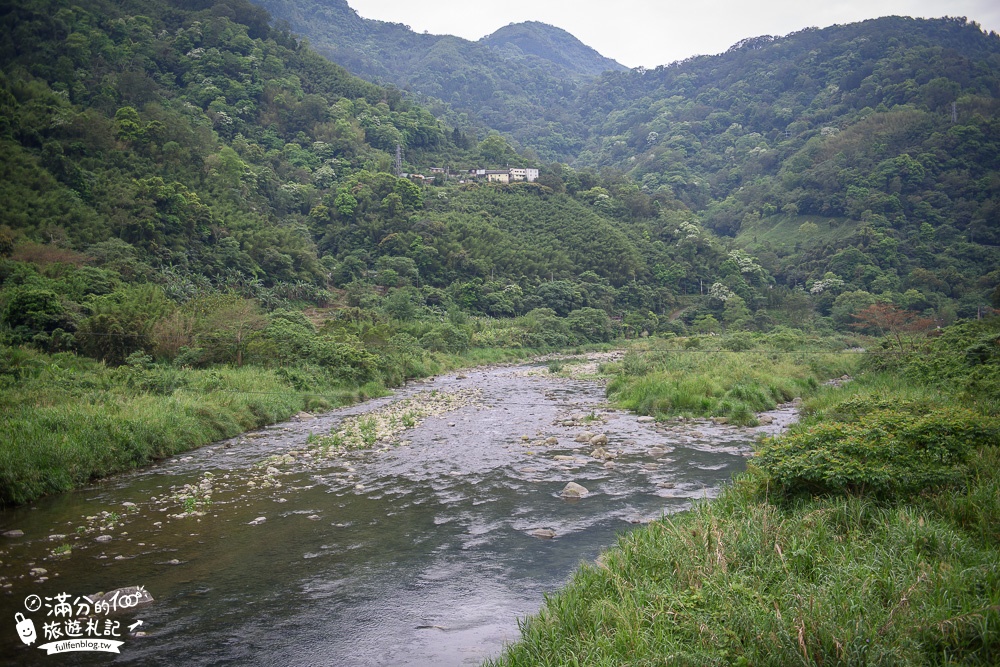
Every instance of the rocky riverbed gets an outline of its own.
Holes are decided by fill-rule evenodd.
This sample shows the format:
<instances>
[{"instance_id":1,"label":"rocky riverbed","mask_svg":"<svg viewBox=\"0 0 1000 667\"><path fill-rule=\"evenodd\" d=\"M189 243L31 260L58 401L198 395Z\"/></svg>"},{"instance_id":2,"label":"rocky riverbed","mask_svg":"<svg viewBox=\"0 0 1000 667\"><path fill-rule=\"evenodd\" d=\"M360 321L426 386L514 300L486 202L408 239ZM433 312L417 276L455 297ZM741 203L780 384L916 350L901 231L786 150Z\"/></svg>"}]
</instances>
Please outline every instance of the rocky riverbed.
<instances>
[{"instance_id":1,"label":"rocky riverbed","mask_svg":"<svg viewBox=\"0 0 1000 667\"><path fill-rule=\"evenodd\" d=\"M484 368L413 383L392 396L319 415L300 414L293 420L193 451L138 472L2 514L0 527L0 609L8 618L23 612L26 596L48 597L143 586L157 601L142 610L143 626L124 637L118 662L182 661L186 664L442 664L477 663L517 636L516 618L537 610L544 592L556 589L580 562L612 544L616 532L715 495L723 483L743 468L757 434L777 432L795 418L794 405L764 415L765 425L749 430L698 419L662 423L606 408L602 384L592 379L608 354L557 363ZM12 629L0 638L3 652L43 664L42 653L20 645Z\"/></svg>"}]
</instances>

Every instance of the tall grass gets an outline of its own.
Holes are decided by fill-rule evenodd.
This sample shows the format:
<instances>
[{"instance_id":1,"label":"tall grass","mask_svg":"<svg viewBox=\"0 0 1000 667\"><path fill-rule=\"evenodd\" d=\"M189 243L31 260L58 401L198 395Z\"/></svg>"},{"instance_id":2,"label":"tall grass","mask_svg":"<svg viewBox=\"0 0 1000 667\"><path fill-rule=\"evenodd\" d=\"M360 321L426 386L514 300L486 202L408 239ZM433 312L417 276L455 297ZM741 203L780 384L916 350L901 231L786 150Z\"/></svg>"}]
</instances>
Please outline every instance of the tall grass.
<instances>
[{"instance_id":1,"label":"tall grass","mask_svg":"<svg viewBox=\"0 0 1000 667\"><path fill-rule=\"evenodd\" d=\"M152 461L287 418L302 410L321 410L387 394L385 378L360 384L334 380L321 368L305 366L272 368L220 366L203 370L150 364L115 368L68 353L49 355L20 348L4 347L0 354L0 505L21 504L47 494L70 490L100 477L145 465ZM501 350L474 348L462 353L425 353L407 360L408 371L391 374L387 380L399 382L406 377L423 377L469 366L523 359L533 351L521 349Z\"/></svg>"},{"instance_id":2,"label":"tall grass","mask_svg":"<svg viewBox=\"0 0 1000 667\"><path fill-rule=\"evenodd\" d=\"M19 504L45 494L68 490L103 475L132 468L166 456L286 418L305 407L307 395L288 386L274 371L254 368L204 370L186 372L187 385L166 395L131 391L96 374L91 381L97 386L88 392L55 386L49 391L36 385L28 388L18 405L10 406L10 396L5 397L10 410L0 423L0 503Z\"/></svg>"},{"instance_id":3,"label":"tall grass","mask_svg":"<svg viewBox=\"0 0 1000 667\"><path fill-rule=\"evenodd\" d=\"M1000 519L996 465L1000 460L995 449L979 453L982 472L963 492L896 505L859 497L832 497L782 506L760 500L760 487L747 476L716 500L626 535L594 564L583 566L564 590L549 598L540 613L522 623L522 639L489 665L904 665L949 664L994 665L1000 660L1000 561L997 530L983 534ZM956 520L983 497L991 498L989 519Z\"/></svg>"},{"instance_id":4,"label":"tall grass","mask_svg":"<svg viewBox=\"0 0 1000 667\"><path fill-rule=\"evenodd\" d=\"M853 372L857 365L857 356L832 352L734 351L724 349L684 348L676 344L665 350L660 342L634 346L620 363L605 368L614 376L608 387L608 396L620 407L661 419L673 416L724 416L734 423L755 424L754 413L774 408L777 404L812 394L824 379Z\"/></svg>"}]
</instances>

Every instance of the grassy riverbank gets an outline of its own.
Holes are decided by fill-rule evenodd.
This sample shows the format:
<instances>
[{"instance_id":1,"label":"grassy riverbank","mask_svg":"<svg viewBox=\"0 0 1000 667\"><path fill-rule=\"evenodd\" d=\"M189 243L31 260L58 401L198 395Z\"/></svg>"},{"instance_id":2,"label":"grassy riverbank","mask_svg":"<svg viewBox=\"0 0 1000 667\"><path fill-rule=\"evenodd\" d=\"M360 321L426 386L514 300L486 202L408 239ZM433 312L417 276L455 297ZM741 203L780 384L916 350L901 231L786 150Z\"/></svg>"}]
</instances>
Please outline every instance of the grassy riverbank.
<instances>
[{"instance_id":1,"label":"grassy riverbank","mask_svg":"<svg viewBox=\"0 0 1000 667\"><path fill-rule=\"evenodd\" d=\"M302 367L218 366L205 369L184 368L140 358L117 368L69 353L51 355L20 348L1 348L0 402L0 505L20 504L44 495L69 490L98 478L144 465L155 460L288 418L302 410L320 411L387 393L385 377L362 383L335 380L319 370ZM471 349L461 353L423 353L406 361L405 377L423 377L465 367L525 359L537 353L534 349ZM393 367L389 379L398 379L403 372Z\"/></svg>"},{"instance_id":2,"label":"grassy riverbank","mask_svg":"<svg viewBox=\"0 0 1000 667\"><path fill-rule=\"evenodd\" d=\"M627 534L594 564L584 564L564 590L549 598L540 613L524 622L521 639L490 665L924 665L941 664L996 665L1000 659L1000 439L997 399L1000 391L1000 323L995 321L957 326L911 356L868 357L866 372L844 388L825 388L806 404L806 420L786 437L762 444L750 470L719 498Z\"/></svg>"},{"instance_id":3,"label":"grassy riverbank","mask_svg":"<svg viewBox=\"0 0 1000 667\"><path fill-rule=\"evenodd\" d=\"M608 387L609 398L619 407L661 419L675 416L698 417L722 417L735 424L756 425L755 413L772 409L778 404L813 394L823 380L853 373L861 356L847 350L847 342L837 339L817 339L791 334L753 334L740 333L732 336L677 339L657 339L635 343L620 363L607 365L603 370L614 376Z\"/></svg>"}]
</instances>

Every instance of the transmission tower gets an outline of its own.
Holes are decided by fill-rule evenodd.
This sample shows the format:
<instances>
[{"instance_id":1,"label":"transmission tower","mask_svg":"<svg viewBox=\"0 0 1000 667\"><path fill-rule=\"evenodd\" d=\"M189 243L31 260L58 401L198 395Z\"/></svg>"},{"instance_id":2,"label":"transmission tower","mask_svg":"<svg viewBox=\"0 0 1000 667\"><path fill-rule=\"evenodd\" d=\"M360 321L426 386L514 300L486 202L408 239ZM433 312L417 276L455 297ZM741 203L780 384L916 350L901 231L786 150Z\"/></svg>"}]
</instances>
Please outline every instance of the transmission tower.
<instances>
[{"instance_id":1,"label":"transmission tower","mask_svg":"<svg viewBox=\"0 0 1000 667\"><path fill-rule=\"evenodd\" d=\"M394 164L395 176L399 179L402 175L402 149L401 144L397 143L396 148L395 159Z\"/></svg>"}]
</instances>

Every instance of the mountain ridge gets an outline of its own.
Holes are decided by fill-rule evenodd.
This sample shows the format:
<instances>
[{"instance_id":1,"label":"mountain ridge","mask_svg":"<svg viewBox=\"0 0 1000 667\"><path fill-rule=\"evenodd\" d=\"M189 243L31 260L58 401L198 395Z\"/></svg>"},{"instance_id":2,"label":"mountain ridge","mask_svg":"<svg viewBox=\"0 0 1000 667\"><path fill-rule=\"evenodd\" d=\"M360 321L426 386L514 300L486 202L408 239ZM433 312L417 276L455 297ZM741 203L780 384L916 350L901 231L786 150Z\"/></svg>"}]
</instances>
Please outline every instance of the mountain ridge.
<instances>
[{"instance_id":1,"label":"mountain ridge","mask_svg":"<svg viewBox=\"0 0 1000 667\"><path fill-rule=\"evenodd\" d=\"M583 146L580 138L588 134L568 101L574 97L578 89L611 61L559 28L537 23L507 26L475 42L458 37L416 33L404 24L362 18L345 0L262 0L259 4L308 40L313 48L356 75L381 85L392 85L414 95L464 132L481 135L493 129L507 134L523 144L530 136L549 135L549 145L538 144L533 148L547 159L563 158Z\"/></svg>"},{"instance_id":2,"label":"mountain ridge","mask_svg":"<svg viewBox=\"0 0 1000 667\"><path fill-rule=\"evenodd\" d=\"M515 23L505 26L476 41L448 34L417 33L406 24L362 17L346 0L323 0L310 4L280 0L266 0L258 3L278 19L287 21L306 37L312 31L303 29L319 20L330 28L327 37L341 40L338 44L316 44L322 50L332 50L337 61L353 54L352 72L363 77L374 76L385 77L390 69L380 65L380 59L388 60L405 74L412 75L413 64L418 63L443 40L459 45L467 51L483 47L505 51L508 59L517 59L532 56L548 62L560 69L560 74L576 77L587 77L609 70L624 70L628 68L583 43L569 32L555 26L535 21ZM380 81L405 87L406 81ZM416 52L408 56L401 55L403 47Z\"/></svg>"},{"instance_id":3,"label":"mountain ridge","mask_svg":"<svg viewBox=\"0 0 1000 667\"><path fill-rule=\"evenodd\" d=\"M579 74L593 76L606 71L623 71L629 68L603 55L568 32L554 25L536 21L525 21L507 25L480 39L479 42L501 50L512 47L518 49L521 53L535 56L577 71ZM566 54L575 54L576 58Z\"/></svg>"}]
</instances>

